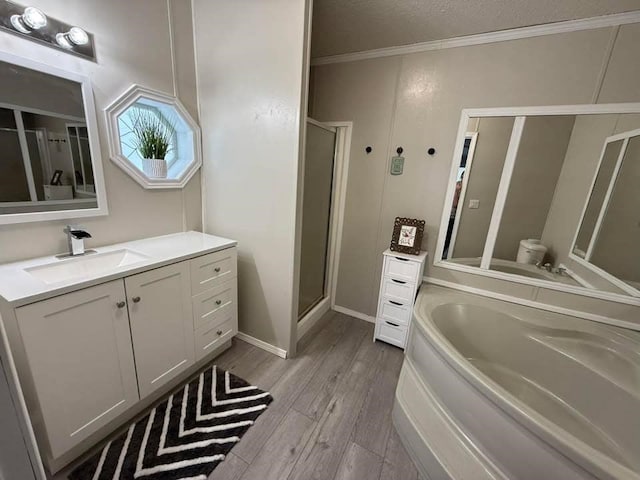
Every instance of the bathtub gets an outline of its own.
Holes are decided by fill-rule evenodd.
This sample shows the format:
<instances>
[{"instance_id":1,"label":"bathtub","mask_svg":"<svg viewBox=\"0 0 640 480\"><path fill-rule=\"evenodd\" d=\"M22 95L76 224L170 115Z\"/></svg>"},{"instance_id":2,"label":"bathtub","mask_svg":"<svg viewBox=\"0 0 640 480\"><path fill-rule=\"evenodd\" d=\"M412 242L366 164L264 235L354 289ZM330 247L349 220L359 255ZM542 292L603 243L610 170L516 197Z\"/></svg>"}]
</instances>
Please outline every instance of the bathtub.
<instances>
[{"instance_id":1,"label":"bathtub","mask_svg":"<svg viewBox=\"0 0 640 480\"><path fill-rule=\"evenodd\" d=\"M523 264L508 260L493 258L490 263L490 270L499 271L505 273L514 274L536 279L557 282L573 286L583 286L577 281L567 273L563 274L553 273L530 264ZM476 267L480 267L481 258L477 257L471 258L458 258L450 259L451 262L463 265L467 265Z\"/></svg>"},{"instance_id":2,"label":"bathtub","mask_svg":"<svg viewBox=\"0 0 640 480\"><path fill-rule=\"evenodd\" d=\"M418 295L405 358L398 384L393 413L394 423L403 442L424 477L431 479L479 480L483 479L554 480L592 479L640 480L640 333L597 323L434 286L426 284Z\"/></svg>"}]
</instances>

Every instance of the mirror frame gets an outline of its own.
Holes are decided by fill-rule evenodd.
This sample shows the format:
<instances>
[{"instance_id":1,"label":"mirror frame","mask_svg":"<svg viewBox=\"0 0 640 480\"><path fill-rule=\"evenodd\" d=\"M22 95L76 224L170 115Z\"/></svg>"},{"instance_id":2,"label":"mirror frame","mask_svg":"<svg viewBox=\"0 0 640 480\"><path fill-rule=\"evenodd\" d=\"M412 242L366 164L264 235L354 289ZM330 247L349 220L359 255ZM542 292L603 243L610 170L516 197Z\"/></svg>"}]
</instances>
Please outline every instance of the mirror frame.
<instances>
[{"instance_id":1,"label":"mirror frame","mask_svg":"<svg viewBox=\"0 0 640 480\"><path fill-rule=\"evenodd\" d=\"M0 61L1 61L69 80L79 84L82 92L86 124L89 137L89 144L93 168L97 207L95 208L6 214L0 215L0 225L34 222L92 217L108 215L108 211L101 150L96 111L91 80L87 76L58 68L53 66L0 51Z\"/></svg>"},{"instance_id":2,"label":"mirror frame","mask_svg":"<svg viewBox=\"0 0 640 480\"><path fill-rule=\"evenodd\" d=\"M522 129L524 122L518 121L518 117L538 116L574 115L623 114L640 114L640 103L615 103L613 104L597 104L480 108L470 108L462 110L457 133L446 193L441 216L433 266L517 283L620 303L640 306L640 298L636 297L579 286L567 285L547 280L536 279L488 269L493 248L498 232L501 214L496 215L496 207L494 203L492 216L480 267L458 264L442 258L450 214L450 205L454 197L456 180L459 164L463 151L465 137L467 133L468 123L471 118L494 117L514 117L514 125L498 189L496 200L503 206L508 190L508 184L504 185L505 175L509 177L517 156L517 148L513 148L513 134ZM579 218L578 231L582 222ZM490 251L486 250L490 244Z\"/></svg>"}]
</instances>

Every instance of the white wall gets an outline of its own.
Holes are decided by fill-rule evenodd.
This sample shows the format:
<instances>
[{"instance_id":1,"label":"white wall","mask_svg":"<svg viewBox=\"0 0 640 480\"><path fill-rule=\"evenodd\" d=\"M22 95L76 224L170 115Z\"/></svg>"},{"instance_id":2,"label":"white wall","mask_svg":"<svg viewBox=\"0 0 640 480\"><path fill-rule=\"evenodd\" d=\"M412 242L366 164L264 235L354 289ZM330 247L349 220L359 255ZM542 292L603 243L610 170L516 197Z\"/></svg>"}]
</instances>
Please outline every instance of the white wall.
<instances>
[{"instance_id":1,"label":"white wall","mask_svg":"<svg viewBox=\"0 0 640 480\"><path fill-rule=\"evenodd\" d=\"M99 0L32 0L29 4L40 8L48 15L82 27L95 35L97 63L87 61L7 33L0 32L0 50L89 76L92 81L97 112L109 211L109 216L81 220L94 237L87 242L90 247L190 229L201 229L200 175L196 174L183 191L146 191L108 159L107 138L103 109L132 84L136 83L172 94L175 88L179 97L193 116L197 118L197 104L190 0L172 0L168 3L155 0L111 0L107 2ZM66 238L62 230L67 221L58 221L0 226L0 262L62 252L66 249ZM174 85L172 49L177 73ZM173 44L171 40L170 26L173 30Z\"/></svg>"},{"instance_id":2,"label":"white wall","mask_svg":"<svg viewBox=\"0 0 640 480\"><path fill-rule=\"evenodd\" d=\"M239 241L239 331L287 350L295 348L295 308L297 304L297 288L294 284L296 246L296 208L298 201L298 166L301 120L306 114L301 107L305 98L303 88L307 6L305 0L194 0L197 73L205 163L203 167L204 183L203 202L205 231L233 238Z\"/></svg>"},{"instance_id":3,"label":"white wall","mask_svg":"<svg viewBox=\"0 0 640 480\"><path fill-rule=\"evenodd\" d=\"M605 28L488 44L314 67L314 117L321 121L350 120L354 121L354 131L338 292L339 305L374 316L381 263L381 252L388 248L394 216L421 217L427 221L427 237L423 245L430 253L434 252L460 114L462 108L483 107L622 102L640 100L640 67L637 61L637 45L640 41L640 24L621 26L611 53L608 47L615 29ZM427 275L450 281L469 282L530 298L539 294L538 290L456 273L432 265L434 259L431 254ZM404 175L392 177L387 174L388 160L397 146L403 146L406 158ZM367 144L375 144L376 157L363 153ZM432 146L437 149L437 155L429 158L425 151ZM561 301L561 297L550 294L544 296L550 301Z\"/></svg>"}]
</instances>

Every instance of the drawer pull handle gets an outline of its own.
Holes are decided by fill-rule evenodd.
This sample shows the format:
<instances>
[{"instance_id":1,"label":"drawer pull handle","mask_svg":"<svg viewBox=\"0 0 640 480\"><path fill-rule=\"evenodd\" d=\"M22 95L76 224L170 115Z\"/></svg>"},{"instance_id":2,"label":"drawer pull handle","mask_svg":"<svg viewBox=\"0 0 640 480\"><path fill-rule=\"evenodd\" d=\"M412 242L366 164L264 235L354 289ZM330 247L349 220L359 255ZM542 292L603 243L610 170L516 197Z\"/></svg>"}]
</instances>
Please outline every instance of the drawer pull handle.
<instances>
[{"instance_id":1,"label":"drawer pull handle","mask_svg":"<svg viewBox=\"0 0 640 480\"><path fill-rule=\"evenodd\" d=\"M395 257L397 260L407 262L411 260L399 257Z\"/></svg>"},{"instance_id":2,"label":"drawer pull handle","mask_svg":"<svg viewBox=\"0 0 640 480\"><path fill-rule=\"evenodd\" d=\"M134 303L139 303L141 301L141 297L137 296L135 297L133 297L132 300Z\"/></svg>"},{"instance_id":3,"label":"drawer pull handle","mask_svg":"<svg viewBox=\"0 0 640 480\"><path fill-rule=\"evenodd\" d=\"M221 331L223 330L219 330L216 332L218 336L221 336L223 332Z\"/></svg>"},{"instance_id":4,"label":"drawer pull handle","mask_svg":"<svg viewBox=\"0 0 640 480\"><path fill-rule=\"evenodd\" d=\"M222 301L220 300L216 300L215 304L219 306L220 305L222 304Z\"/></svg>"},{"instance_id":5,"label":"drawer pull handle","mask_svg":"<svg viewBox=\"0 0 640 480\"><path fill-rule=\"evenodd\" d=\"M217 274L218 273L221 271L221 268L219 267L215 267L214 270Z\"/></svg>"},{"instance_id":6,"label":"drawer pull handle","mask_svg":"<svg viewBox=\"0 0 640 480\"><path fill-rule=\"evenodd\" d=\"M403 304L398 302L392 301L394 300L389 300L389 303L399 306L403 306Z\"/></svg>"},{"instance_id":7,"label":"drawer pull handle","mask_svg":"<svg viewBox=\"0 0 640 480\"><path fill-rule=\"evenodd\" d=\"M406 284L407 282L399 280L393 279L391 280L394 282L400 284Z\"/></svg>"},{"instance_id":8,"label":"drawer pull handle","mask_svg":"<svg viewBox=\"0 0 640 480\"><path fill-rule=\"evenodd\" d=\"M121 309L125 307L126 306L126 302L124 301L120 301L116 303L117 308Z\"/></svg>"},{"instance_id":9,"label":"drawer pull handle","mask_svg":"<svg viewBox=\"0 0 640 480\"><path fill-rule=\"evenodd\" d=\"M401 325L397 324L387 321L384 322L387 323L387 324L395 327L399 327Z\"/></svg>"}]
</instances>

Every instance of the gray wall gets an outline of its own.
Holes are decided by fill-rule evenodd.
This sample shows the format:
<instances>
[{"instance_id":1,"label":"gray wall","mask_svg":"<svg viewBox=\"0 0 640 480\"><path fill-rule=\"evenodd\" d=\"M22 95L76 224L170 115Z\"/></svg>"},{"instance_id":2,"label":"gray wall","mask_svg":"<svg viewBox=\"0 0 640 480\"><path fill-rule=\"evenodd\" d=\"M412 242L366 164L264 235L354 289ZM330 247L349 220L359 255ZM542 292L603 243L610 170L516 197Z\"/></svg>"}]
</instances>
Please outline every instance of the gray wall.
<instances>
[{"instance_id":1,"label":"gray wall","mask_svg":"<svg viewBox=\"0 0 640 480\"><path fill-rule=\"evenodd\" d=\"M314 67L314 116L320 120L354 120L354 130L337 296L338 305L370 315L375 313L381 265L381 253L388 247L394 216L424 218L427 222L427 235L423 245L430 253L434 252L461 109L471 107L486 107L620 102L640 101L640 64L637 60L637 45L640 41L640 24L621 25L612 52L607 49L614 29L607 28L368 60ZM520 288L516 285L475 276L481 285L518 296L544 298L549 302L562 302L563 296L541 294L543 289ZM404 147L406 160L404 176L390 177L387 173L389 159L399 144ZM459 275L432 265L435 256L431 255L426 274L442 280L468 282L473 275ZM424 152L431 145L439 150L435 157L427 157ZM363 148L372 143L375 151L367 157ZM604 302L607 311L621 311ZM634 310L625 304L625 312Z\"/></svg>"},{"instance_id":2,"label":"gray wall","mask_svg":"<svg viewBox=\"0 0 640 480\"><path fill-rule=\"evenodd\" d=\"M530 238L540 239L542 235L564 161L576 116L527 117L525 124L512 176L495 247L493 257L515 261L520 240Z\"/></svg>"},{"instance_id":3,"label":"gray wall","mask_svg":"<svg viewBox=\"0 0 640 480\"><path fill-rule=\"evenodd\" d=\"M244 1L226 0L196 0L194 4L198 81L203 134L203 148L206 161L203 170L205 187L203 201L206 232L224 235L238 240L239 328L242 332L286 350L294 351L297 314L296 245L299 192L298 186L301 121L306 115L304 82L307 3L303 0Z\"/></svg>"},{"instance_id":4,"label":"gray wall","mask_svg":"<svg viewBox=\"0 0 640 480\"><path fill-rule=\"evenodd\" d=\"M478 135L474 155L469 168L469 158L465 175L468 181L464 201L459 201L458 206L461 210L458 230L453 248L453 258L477 257L482 256L499 184L514 123L514 118L504 117L484 118L477 119L477 129ZM479 200L479 208L475 209L468 208L470 199ZM475 123L474 119L470 119L470 123ZM466 129L470 132L474 129Z\"/></svg>"},{"instance_id":5,"label":"gray wall","mask_svg":"<svg viewBox=\"0 0 640 480\"><path fill-rule=\"evenodd\" d=\"M87 75L92 79L97 112L109 211L109 216L81 220L94 237L88 241L88 246L96 246L201 227L200 173L195 175L184 190L156 191L145 190L108 159L106 128L103 109L134 83L170 93L176 88L178 96L192 115L197 118L197 102L190 0L171 0L169 4L155 0L114 0L107 2L96 0L35 0L29 4L40 8L49 15L81 26L95 35L98 63L89 62L12 35L3 34L0 39L0 48L20 56ZM0 226L0 263L25 258L62 252L66 249L66 240L61 228L71 220ZM176 85L173 81L172 45L175 53ZM170 35L170 22L173 28L173 46Z\"/></svg>"}]
</instances>

